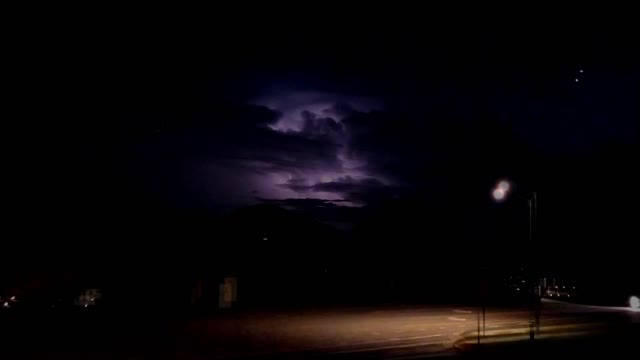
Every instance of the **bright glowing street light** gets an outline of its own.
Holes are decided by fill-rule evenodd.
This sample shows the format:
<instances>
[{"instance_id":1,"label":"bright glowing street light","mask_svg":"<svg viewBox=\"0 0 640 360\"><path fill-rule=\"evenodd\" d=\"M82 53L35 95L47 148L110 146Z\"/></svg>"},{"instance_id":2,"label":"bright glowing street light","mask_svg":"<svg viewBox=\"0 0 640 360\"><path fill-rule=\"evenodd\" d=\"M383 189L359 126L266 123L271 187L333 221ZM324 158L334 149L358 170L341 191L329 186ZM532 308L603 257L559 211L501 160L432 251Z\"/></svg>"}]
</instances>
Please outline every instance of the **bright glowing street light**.
<instances>
[{"instance_id":1,"label":"bright glowing street light","mask_svg":"<svg viewBox=\"0 0 640 360\"><path fill-rule=\"evenodd\" d=\"M500 180L496 185L492 192L492 196L495 201L500 202L506 199L509 192L511 188L511 185L508 181L504 180Z\"/></svg>"},{"instance_id":2,"label":"bright glowing street light","mask_svg":"<svg viewBox=\"0 0 640 360\"><path fill-rule=\"evenodd\" d=\"M629 300L629 304L632 309L636 309L636 310L640 309L640 299L636 296L631 296Z\"/></svg>"}]
</instances>

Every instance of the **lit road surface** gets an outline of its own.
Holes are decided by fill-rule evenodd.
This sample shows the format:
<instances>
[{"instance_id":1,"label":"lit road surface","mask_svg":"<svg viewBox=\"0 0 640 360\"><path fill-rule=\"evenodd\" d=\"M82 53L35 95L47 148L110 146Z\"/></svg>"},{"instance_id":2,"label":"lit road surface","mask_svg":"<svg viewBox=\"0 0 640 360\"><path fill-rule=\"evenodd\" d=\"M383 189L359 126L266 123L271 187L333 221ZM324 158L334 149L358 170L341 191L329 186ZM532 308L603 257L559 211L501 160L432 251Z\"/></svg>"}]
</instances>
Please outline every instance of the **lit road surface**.
<instances>
[{"instance_id":1,"label":"lit road surface","mask_svg":"<svg viewBox=\"0 0 640 360\"><path fill-rule=\"evenodd\" d=\"M452 352L454 345L465 338L470 339L477 335L478 318L477 309L466 307L395 306L391 307L322 310L270 313L237 314L193 321L186 329L198 350L214 358L235 358L276 355L280 357L290 353L292 358L317 354L339 357L359 356L385 358L407 358L434 355L442 355ZM637 321L639 314L620 308L592 307L544 300L541 321L541 334L550 333L557 328L564 334L587 332L597 327L600 322L610 322L615 319L626 321ZM491 308L486 311L486 334L506 333L528 334L529 311L524 310Z\"/></svg>"}]
</instances>

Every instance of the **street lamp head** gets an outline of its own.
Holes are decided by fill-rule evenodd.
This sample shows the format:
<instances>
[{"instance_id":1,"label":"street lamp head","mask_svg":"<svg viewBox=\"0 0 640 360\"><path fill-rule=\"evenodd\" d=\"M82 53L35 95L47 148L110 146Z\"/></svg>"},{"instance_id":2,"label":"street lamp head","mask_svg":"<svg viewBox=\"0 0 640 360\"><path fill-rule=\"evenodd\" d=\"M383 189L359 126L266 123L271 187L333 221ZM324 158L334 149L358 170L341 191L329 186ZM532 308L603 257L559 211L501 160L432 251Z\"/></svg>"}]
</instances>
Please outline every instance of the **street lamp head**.
<instances>
[{"instance_id":1,"label":"street lamp head","mask_svg":"<svg viewBox=\"0 0 640 360\"><path fill-rule=\"evenodd\" d=\"M495 188L492 191L492 197L495 201L500 202L506 200L508 194L511 189L511 185L509 181L505 180L502 180L497 183Z\"/></svg>"}]
</instances>

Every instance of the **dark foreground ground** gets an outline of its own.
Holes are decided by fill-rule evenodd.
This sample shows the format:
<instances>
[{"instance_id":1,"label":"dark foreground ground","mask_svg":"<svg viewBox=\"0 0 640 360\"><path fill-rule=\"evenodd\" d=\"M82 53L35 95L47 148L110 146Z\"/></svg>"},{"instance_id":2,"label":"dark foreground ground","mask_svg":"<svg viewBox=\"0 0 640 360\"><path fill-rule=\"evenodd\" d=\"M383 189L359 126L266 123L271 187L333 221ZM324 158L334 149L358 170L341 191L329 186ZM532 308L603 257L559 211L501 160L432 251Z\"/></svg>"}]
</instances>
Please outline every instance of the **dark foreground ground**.
<instances>
[{"instance_id":1,"label":"dark foreground ground","mask_svg":"<svg viewBox=\"0 0 640 360\"><path fill-rule=\"evenodd\" d=\"M0 359L214 359L249 358L253 359L390 358L394 359L436 357L493 358L515 359L566 356L574 358L606 357L610 359L636 358L640 352L640 313L621 308L583 306L545 300L542 307L541 326L534 342L529 341L529 312L525 309L503 308L488 308L478 345L478 313L476 308L460 306L388 306L357 308L339 308L280 311L248 311L218 314L205 317L167 320L164 314L142 315L133 312L126 314L108 314L97 312L23 314L5 312L0 318Z\"/></svg>"}]
</instances>

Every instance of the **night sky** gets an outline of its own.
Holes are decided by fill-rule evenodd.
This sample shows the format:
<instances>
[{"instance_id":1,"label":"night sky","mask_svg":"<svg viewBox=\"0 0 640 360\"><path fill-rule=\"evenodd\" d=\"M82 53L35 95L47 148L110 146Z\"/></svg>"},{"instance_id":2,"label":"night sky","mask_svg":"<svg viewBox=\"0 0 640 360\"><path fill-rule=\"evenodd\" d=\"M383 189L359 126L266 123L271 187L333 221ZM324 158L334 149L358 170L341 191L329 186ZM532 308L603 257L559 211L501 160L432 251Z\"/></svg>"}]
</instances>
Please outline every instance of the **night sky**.
<instances>
[{"instance_id":1,"label":"night sky","mask_svg":"<svg viewBox=\"0 0 640 360\"><path fill-rule=\"evenodd\" d=\"M491 202L491 189L499 179L510 179L521 196L535 190L540 194L539 257L569 256L571 263L590 264L605 256L632 259L624 248L638 238L638 59L632 30L598 27L587 21L578 24L526 22L499 23L455 17L456 21L436 21L439 16L395 15L383 13L276 17L242 14L229 26L222 13L206 21L157 19L149 23L136 18L121 22L87 19L48 31L46 26L28 31L17 45L21 55L10 76L11 98L20 119L14 135L7 133L10 158L9 186L4 187L17 231L16 241L66 253L75 247L92 254L122 243L144 243L147 250L170 245L152 243L170 219L213 221L245 209L277 207L376 246L383 242L370 234L384 235L391 249L468 247L465 258L487 245L493 259L498 249L520 255L526 247L526 204L514 198L500 205ZM235 241L211 233L212 243ZM136 233L136 241L124 240L122 233ZM587 236L596 240L584 245Z\"/></svg>"}]
</instances>

